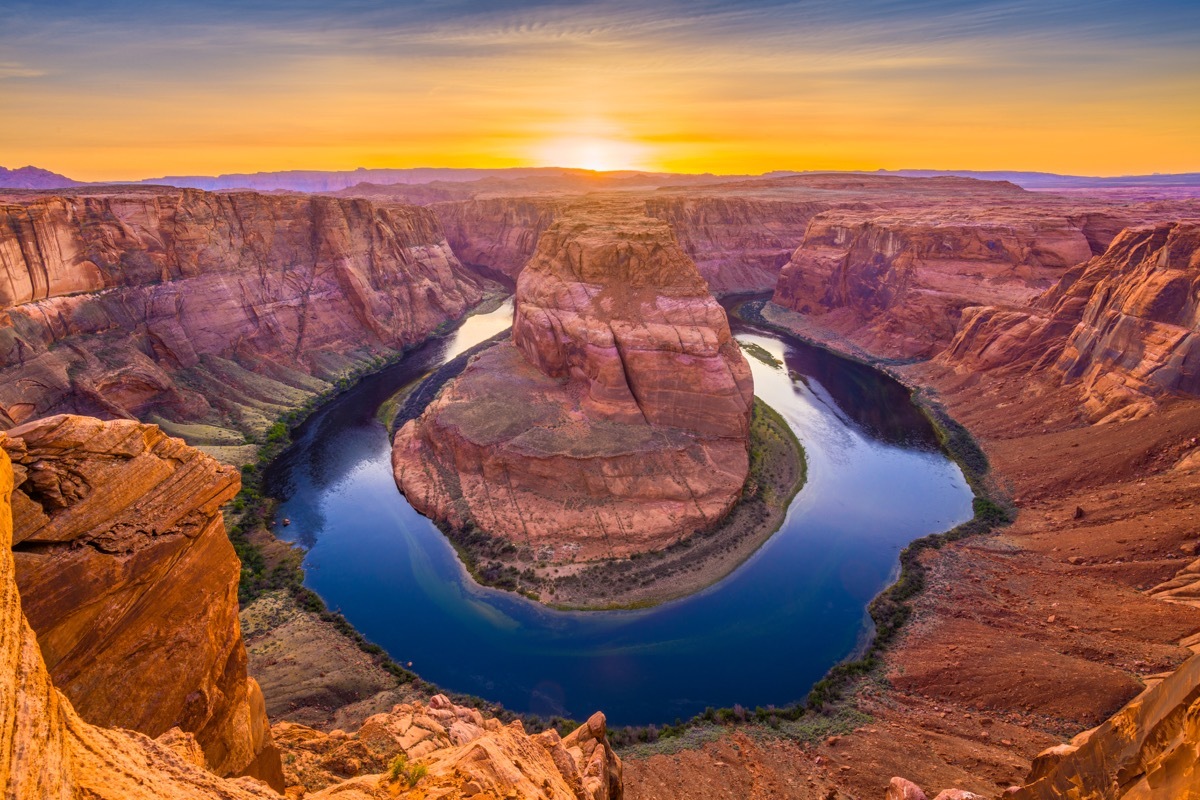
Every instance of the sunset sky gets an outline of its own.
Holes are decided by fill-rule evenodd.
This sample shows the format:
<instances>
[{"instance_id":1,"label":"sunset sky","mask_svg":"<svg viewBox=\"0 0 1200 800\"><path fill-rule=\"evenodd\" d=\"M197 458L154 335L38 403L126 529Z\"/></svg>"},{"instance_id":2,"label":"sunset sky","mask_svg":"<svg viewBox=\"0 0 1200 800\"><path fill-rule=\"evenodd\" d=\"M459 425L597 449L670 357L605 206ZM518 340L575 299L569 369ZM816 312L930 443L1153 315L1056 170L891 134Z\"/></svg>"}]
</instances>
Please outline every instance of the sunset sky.
<instances>
[{"instance_id":1,"label":"sunset sky","mask_svg":"<svg viewBox=\"0 0 1200 800\"><path fill-rule=\"evenodd\" d=\"M482 2L478 0L313 2L60 2L4 0L0 9L0 166L34 164L84 181L293 169L438 166L569 166L752 174L775 169L1027 169L1091 175L1200 171L1200 2L1021 1L984 3L931 0L912 2Z\"/></svg>"}]
</instances>

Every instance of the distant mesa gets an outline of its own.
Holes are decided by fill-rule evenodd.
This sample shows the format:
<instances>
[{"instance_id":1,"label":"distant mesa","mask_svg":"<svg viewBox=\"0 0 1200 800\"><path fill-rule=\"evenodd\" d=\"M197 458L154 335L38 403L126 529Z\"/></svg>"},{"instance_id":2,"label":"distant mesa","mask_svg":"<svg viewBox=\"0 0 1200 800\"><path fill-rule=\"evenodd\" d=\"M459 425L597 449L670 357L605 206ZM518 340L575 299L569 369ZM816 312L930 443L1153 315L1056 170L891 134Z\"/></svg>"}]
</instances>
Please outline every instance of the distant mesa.
<instances>
[{"instance_id":1,"label":"distant mesa","mask_svg":"<svg viewBox=\"0 0 1200 800\"><path fill-rule=\"evenodd\" d=\"M592 204L570 209L547 229L518 281L512 340L494 346L473 359L459 378L446 385L422 416L401 428L394 443L393 464L397 483L418 511L460 529L474 527L517 544L537 548L538 559L554 562L622 556L662 548L720 520L738 499L748 471L748 431L753 392L750 370L731 335L726 315L666 224L623 206Z\"/></svg>"},{"instance_id":2,"label":"distant mesa","mask_svg":"<svg viewBox=\"0 0 1200 800\"><path fill-rule=\"evenodd\" d=\"M15 169L0 167L0 189L22 189L35 190L65 188L82 185L79 182L57 173L31 166L26 166Z\"/></svg>"}]
</instances>

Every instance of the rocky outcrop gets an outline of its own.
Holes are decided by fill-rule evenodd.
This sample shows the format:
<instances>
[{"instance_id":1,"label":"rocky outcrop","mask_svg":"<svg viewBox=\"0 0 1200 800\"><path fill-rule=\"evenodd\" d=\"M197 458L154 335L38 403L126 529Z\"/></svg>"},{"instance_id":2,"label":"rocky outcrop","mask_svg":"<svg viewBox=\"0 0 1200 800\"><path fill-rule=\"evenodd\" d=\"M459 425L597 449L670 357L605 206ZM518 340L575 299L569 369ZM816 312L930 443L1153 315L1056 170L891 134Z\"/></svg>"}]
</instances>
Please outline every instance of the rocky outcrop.
<instances>
[{"instance_id":1,"label":"rocky outcrop","mask_svg":"<svg viewBox=\"0 0 1200 800\"><path fill-rule=\"evenodd\" d=\"M1009 795L1017 800L1038 800L1068 796L1088 800L1092 798L1137 798L1147 800L1173 800L1200 796L1200 656L1193 656L1169 677L1140 695L1099 727L1078 735L1071 743L1051 748L1036 757L1023 787Z\"/></svg>"},{"instance_id":2,"label":"rocky outcrop","mask_svg":"<svg viewBox=\"0 0 1200 800\"><path fill-rule=\"evenodd\" d=\"M459 378L447 385L420 418L409 423L396 436L392 462L398 484L418 510L460 529L472 526L539 550L539 557L552 561L619 556L662 547L720 520L739 496L748 470L747 443L753 389L749 369L731 336L726 316L665 224L617 207L580 207L548 229L518 283L512 342L495 346L473 360Z\"/></svg>"},{"instance_id":3,"label":"rocky outcrop","mask_svg":"<svg viewBox=\"0 0 1200 800\"><path fill-rule=\"evenodd\" d=\"M1014 800L1056 800L1061 797L1076 800L1177 800L1200 797L1200 654L1190 658L1166 678L1145 691L1099 726L1078 735L1070 742L1044 749L1034 760L1025 781L1006 790L1002 797ZM886 795L889 800L922 800L925 796L918 786L902 778L893 778ZM982 796L957 789L947 789L938 794L935 800L982 800Z\"/></svg>"},{"instance_id":4,"label":"rocky outcrop","mask_svg":"<svg viewBox=\"0 0 1200 800\"><path fill-rule=\"evenodd\" d=\"M241 485L237 473L153 427L129 421L104 422L85 417L59 416L25 424L0 435L0 445L12 459L17 484L12 493L13 523L12 551L25 613L36 635L47 671L81 717L96 726L128 728L155 738L176 727L196 738L208 768L221 775L253 774L282 788L279 757L271 741L263 698L257 684L247 674L247 658L239 626L237 593L240 565L226 534L220 508Z\"/></svg>"},{"instance_id":5,"label":"rocky outcrop","mask_svg":"<svg viewBox=\"0 0 1200 800\"><path fill-rule=\"evenodd\" d=\"M696 264L699 271L713 293L766 292L775 288L782 267L788 263L790 255L803 240L809 221L819 212L828 208L828 203L817 201L760 199L751 197L688 194L649 198L645 201L646 215L666 221L674 230L681 247Z\"/></svg>"},{"instance_id":6,"label":"rocky outcrop","mask_svg":"<svg viewBox=\"0 0 1200 800\"><path fill-rule=\"evenodd\" d=\"M1031 372L1058 383L1079 385L1084 395L1084 413L1093 421L1141 416L1153 410L1157 398L1174 393L1200 395L1200 300L1200 225L1171 224L1123 231L1104 254L1072 269L1028 310L984 306L965 310L963 326L941 361L959 370L1004 369Z\"/></svg>"},{"instance_id":7,"label":"rocky outcrop","mask_svg":"<svg viewBox=\"0 0 1200 800\"><path fill-rule=\"evenodd\" d=\"M273 730L287 756L288 784L319 792L314 797L387 798L408 787L428 797L520 797L541 800L619 800L623 797L622 763L608 743L605 716L599 712L564 738L552 729L535 735L527 734L519 720L506 725L493 718L484 718L478 710L454 705L443 695L436 695L427 703L402 704L367 719L357 732L327 734L294 723L278 723Z\"/></svg>"},{"instance_id":8,"label":"rocky outcrop","mask_svg":"<svg viewBox=\"0 0 1200 800\"><path fill-rule=\"evenodd\" d=\"M11 498L15 475L5 448L0 448L0 677L0 784L7 799L28 800L87 797L102 800L169 800L173 798L210 798L214 800L265 800L278 795L251 778L221 779L196 762L204 759L190 735L173 729L156 742L140 732L102 729L83 721L66 698L55 688L42 657L38 642L23 613L13 568ZM28 471L22 470L21 482L27 479ZM125 685L127 690L136 691L136 685Z\"/></svg>"},{"instance_id":9,"label":"rocky outcrop","mask_svg":"<svg viewBox=\"0 0 1200 800\"><path fill-rule=\"evenodd\" d=\"M364 200L140 189L42 198L0 206L0 425L8 426L56 412L79 412L108 418L160 416L253 430L274 417L282 397L310 394L322 387L309 376L331 380L350 367L418 341L480 300L480 289L453 255L430 211L408 206L377 207Z\"/></svg>"},{"instance_id":10,"label":"rocky outcrop","mask_svg":"<svg viewBox=\"0 0 1200 800\"><path fill-rule=\"evenodd\" d=\"M209 748L193 734L172 726L153 740L143 732L102 727L84 720L54 682L42 654L51 649L25 619L17 578L30 541L42 552L100 519L103 507L113 522L109 529L74 537L77 550L95 550L115 560L145 561L160 539L212 538L191 526L197 511L215 509L234 477L205 457L145 425L61 418L18 430L21 439L0 432L0 789L12 800L91 798L98 800L264 800L279 796L254 777L224 778L216 776ZM386 798L528 797L549 800L621 800L622 764L608 743L604 715L597 714L564 738L552 730L530 737L518 721L507 726L437 695L426 704L402 705L368 719L358 732L328 734L284 722L274 728L286 754L292 796ZM213 623L201 607L180 611L179 603L164 605L157 629L141 628L139 651L122 651L123 636L113 634L113 620L136 618L164 596L152 587L139 598L111 604L105 613L91 614L101 601L76 591L82 610L109 645L92 651L121 695L115 714L138 713L151 717L172 706L182 687L169 684L207 656L191 646L206 634L192 628ZM192 595L193 605L220 604L221 598L197 596L205 576L173 571L178 593ZM191 692L184 703L195 711L206 690L239 691L226 684ZM35 497L50 512L48 520L28 516ZM272 746L278 789L284 784L278 754ZM168 486L180 503L172 509L161 489ZM88 580L67 564L68 578ZM224 631L217 626L206 633L218 640ZM210 692L206 699L221 704L223 698ZM13 464L8 453L16 453L24 463ZM238 673L236 660L225 672Z\"/></svg>"},{"instance_id":11,"label":"rocky outcrop","mask_svg":"<svg viewBox=\"0 0 1200 800\"><path fill-rule=\"evenodd\" d=\"M876 211L835 210L818 215L810 225L804 239L782 271L772 300L780 307L824 317L830 326L854 335L857 343L890 355L927 357L940 351L955 335L962 309L985 302L1024 304L1046 288L1069 267L1092 255L1086 235L1067 219L995 209L963 210L935 207L913 212L887 214Z\"/></svg>"}]
</instances>

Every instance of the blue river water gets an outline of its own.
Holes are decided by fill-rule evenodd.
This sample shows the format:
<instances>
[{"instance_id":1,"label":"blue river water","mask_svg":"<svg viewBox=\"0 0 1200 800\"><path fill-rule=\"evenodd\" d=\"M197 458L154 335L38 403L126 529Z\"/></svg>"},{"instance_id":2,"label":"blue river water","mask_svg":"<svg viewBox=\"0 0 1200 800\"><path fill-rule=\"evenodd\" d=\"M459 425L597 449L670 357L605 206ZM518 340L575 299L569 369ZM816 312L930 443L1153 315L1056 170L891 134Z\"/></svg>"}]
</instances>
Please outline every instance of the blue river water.
<instances>
[{"instance_id":1,"label":"blue river water","mask_svg":"<svg viewBox=\"0 0 1200 800\"><path fill-rule=\"evenodd\" d=\"M899 551L913 539L954 526L971 517L971 493L958 467L938 450L934 433L903 387L877 371L787 337L733 323L738 340L758 344L787 366L777 369L749 355L757 395L783 415L806 449L809 481L794 500L782 527L757 553L724 580L698 594L650 609L618 612L563 612L472 582L443 534L407 503L392 481L388 432L376 418L379 407L394 391L511 324L511 301L494 312L470 317L453 335L426 343L398 364L364 380L317 412L294 435L294 444L268 470L267 489L282 501L279 517L291 520L275 534L306 546L306 583L369 638L424 678L450 690L478 695L518 711L582 718L602 708L613 725L664 723L685 719L710 707L783 705L802 698L829 668L852 653L869 632L866 604L896 576Z\"/></svg>"}]
</instances>

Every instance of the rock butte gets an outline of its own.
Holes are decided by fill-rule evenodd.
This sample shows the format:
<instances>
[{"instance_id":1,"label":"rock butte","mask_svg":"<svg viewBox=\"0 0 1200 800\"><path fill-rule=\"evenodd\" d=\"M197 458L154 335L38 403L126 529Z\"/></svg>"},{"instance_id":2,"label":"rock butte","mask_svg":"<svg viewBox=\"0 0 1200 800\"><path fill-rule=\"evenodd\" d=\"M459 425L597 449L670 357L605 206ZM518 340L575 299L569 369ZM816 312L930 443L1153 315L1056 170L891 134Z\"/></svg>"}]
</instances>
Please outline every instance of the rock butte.
<instances>
[{"instance_id":1,"label":"rock butte","mask_svg":"<svg viewBox=\"0 0 1200 800\"><path fill-rule=\"evenodd\" d=\"M538 549L540 556L552 561L619 556L661 548L721 519L738 499L748 471L748 429L753 390L749 368L730 332L725 314L665 224L621 208L589 206L575 209L548 228L518 282L512 339L476 356L460 377L447 385L419 419L409 422L396 436L392 460L397 482L418 511L460 527L469 525Z\"/></svg>"}]
</instances>

